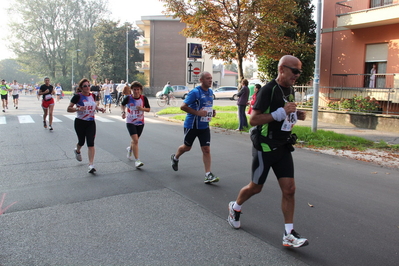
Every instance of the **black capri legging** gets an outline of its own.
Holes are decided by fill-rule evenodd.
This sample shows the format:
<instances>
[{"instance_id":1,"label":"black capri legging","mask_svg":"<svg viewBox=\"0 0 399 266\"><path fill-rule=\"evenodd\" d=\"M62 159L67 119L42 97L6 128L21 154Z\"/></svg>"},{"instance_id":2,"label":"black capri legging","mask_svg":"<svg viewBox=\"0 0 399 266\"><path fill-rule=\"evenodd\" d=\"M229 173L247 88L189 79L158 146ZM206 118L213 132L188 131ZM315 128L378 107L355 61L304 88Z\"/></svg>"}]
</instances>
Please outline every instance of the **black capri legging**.
<instances>
[{"instance_id":1,"label":"black capri legging","mask_svg":"<svg viewBox=\"0 0 399 266\"><path fill-rule=\"evenodd\" d=\"M82 147L85 143L85 141L87 141L87 145L88 147L92 147L94 146L94 142L96 131L96 124L94 120L92 121L88 121L76 118L74 123L74 127L77 135L78 137L78 145Z\"/></svg>"}]
</instances>

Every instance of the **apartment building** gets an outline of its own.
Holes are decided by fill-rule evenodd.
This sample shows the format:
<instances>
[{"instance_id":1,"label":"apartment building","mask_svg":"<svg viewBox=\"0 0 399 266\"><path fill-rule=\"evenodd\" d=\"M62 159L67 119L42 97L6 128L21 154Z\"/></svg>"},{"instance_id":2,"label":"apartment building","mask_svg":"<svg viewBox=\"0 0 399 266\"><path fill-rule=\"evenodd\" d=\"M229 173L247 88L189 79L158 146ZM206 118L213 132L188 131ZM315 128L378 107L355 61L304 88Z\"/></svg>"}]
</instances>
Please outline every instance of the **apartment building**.
<instances>
[{"instance_id":1,"label":"apartment building","mask_svg":"<svg viewBox=\"0 0 399 266\"><path fill-rule=\"evenodd\" d=\"M320 91L320 100L321 106L329 101L342 98L349 98L355 94L374 97L385 105L399 102L399 4L399 0L348 0L344 1L324 0L323 7L323 16L321 40Z\"/></svg>"},{"instance_id":2,"label":"apartment building","mask_svg":"<svg viewBox=\"0 0 399 266\"><path fill-rule=\"evenodd\" d=\"M136 22L137 26L142 30L144 38L136 41L136 46L144 55L144 61L137 64L136 66L139 71L144 73L148 78L147 86L156 90L163 87L168 80L173 85L187 85L191 88L194 84L187 84L188 70L188 61L190 60L187 56L188 43L197 43L200 41L184 37L180 32L186 27L186 23L181 23L179 19L174 19L171 17L160 15L158 16L143 16L140 21ZM212 61L209 54L203 53L202 59L196 59L202 63L202 70L212 73Z\"/></svg>"}]
</instances>

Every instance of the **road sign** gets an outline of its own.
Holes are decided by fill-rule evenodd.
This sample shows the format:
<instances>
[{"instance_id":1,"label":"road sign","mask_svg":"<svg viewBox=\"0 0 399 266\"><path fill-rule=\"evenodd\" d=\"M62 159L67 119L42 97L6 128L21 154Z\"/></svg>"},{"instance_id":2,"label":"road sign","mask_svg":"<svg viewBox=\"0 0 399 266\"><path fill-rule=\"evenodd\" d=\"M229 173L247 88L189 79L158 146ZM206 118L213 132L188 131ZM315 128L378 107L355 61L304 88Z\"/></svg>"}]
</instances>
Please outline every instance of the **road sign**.
<instances>
[{"instance_id":1,"label":"road sign","mask_svg":"<svg viewBox=\"0 0 399 266\"><path fill-rule=\"evenodd\" d=\"M197 59L202 58L202 44L194 43L188 43L188 53L187 57L190 58L195 58Z\"/></svg>"},{"instance_id":2,"label":"road sign","mask_svg":"<svg viewBox=\"0 0 399 266\"><path fill-rule=\"evenodd\" d=\"M187 83L191 84L195 83L199 83L199 75L202 71L202 62L194 61L188 61L187 70L188 72Z\"/></svg>"}]
</instances>

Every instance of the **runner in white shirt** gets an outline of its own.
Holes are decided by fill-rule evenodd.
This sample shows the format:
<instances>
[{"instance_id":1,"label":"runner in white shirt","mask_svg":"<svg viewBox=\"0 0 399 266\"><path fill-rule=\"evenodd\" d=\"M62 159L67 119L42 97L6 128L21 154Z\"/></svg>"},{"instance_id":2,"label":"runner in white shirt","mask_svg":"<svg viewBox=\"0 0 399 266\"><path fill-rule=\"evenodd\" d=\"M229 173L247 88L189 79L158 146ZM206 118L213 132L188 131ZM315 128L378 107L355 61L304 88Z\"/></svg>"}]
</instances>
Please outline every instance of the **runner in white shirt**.
<instances>
[{"instance_id":1,"label":"runner in white shirt","mask_svg":"<svg viewBox=\"0 0 399 266\"><path fill-rule=\"evenodd\" d=\"M122 99L120 99L123 94L123 90L126 85L124 80L121 80L121 83L117 86L116 91L117 95L116 96L116 102L115 107L119 106L120 104L120 100Z\"/></svg>"},{"instance_id":2,"label":"runner in white shirt","mask_svg":"<svg viewBox=\"0 0 399 266\"><path fill-rule=\"evenodd\" d=\"M110 84L108 79L105 79L105 82L102 87L101 90L104 91L104 107L105 111L107 108L107 104L109 104L109 111L111 114L111 108L112 98L110 93L112 92L112 85Z\"/></svg>"},{"instance_id":3,"label":"runner in white shirt","mask_svg":"<svg viewBox=\"0 0 399 266\"><path fill-rule=\"evenodd\" d=\"M60 84L61 83L57 83L55 90L56 89L57 102L59 102L61 98L62 94L62 88Z\"/></svg>"},{"instance_id":4,"label":"runner in white shirt","mask_svg":"<svg viewBox=\"0 0 399 266\"><path fill-rule=\"evenodd\" d=\"M14 106L17 110L18 108L19 91L19 85L16 80L13 80L13 84L10 86L12 93L13 100Z\"/></svg>"}]
</instances>

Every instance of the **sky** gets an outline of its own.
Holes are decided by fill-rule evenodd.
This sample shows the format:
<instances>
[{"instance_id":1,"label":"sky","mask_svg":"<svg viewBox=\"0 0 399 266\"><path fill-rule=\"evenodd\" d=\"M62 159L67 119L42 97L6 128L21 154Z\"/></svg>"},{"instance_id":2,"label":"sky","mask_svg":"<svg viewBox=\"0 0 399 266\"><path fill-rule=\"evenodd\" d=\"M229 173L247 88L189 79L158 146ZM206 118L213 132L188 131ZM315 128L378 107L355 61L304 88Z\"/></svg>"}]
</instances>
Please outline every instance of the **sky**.
<instances>
[{"instance_id":1,"label":"sky","mask_svg":"<svg viewBox=\"0 0 399 266\"><path fill-rule=\"evenodd\" d=\"M156 15L162 15L162 11L164 10L163 3L158 0L108 0L108 9L112 12L111 17L112 20L119 20L123 23L124 22L130 22L132 23L138 20L140 20L141 16ZM10 37L11 33L7 25L8 23L8 19L0 19L0 27L1 31L0 42L0 60L11 58L15 57L12 52L8 50L7 46L7 42L16 41ZM7 8L15 1L13 0L1 0L1 8L5 10Z\"/></svg>"}]
</instances>

